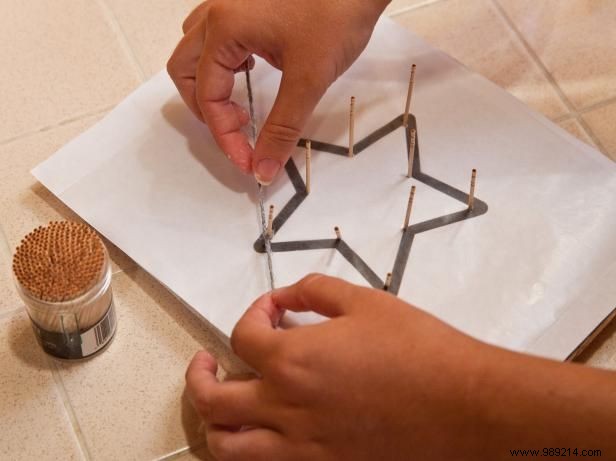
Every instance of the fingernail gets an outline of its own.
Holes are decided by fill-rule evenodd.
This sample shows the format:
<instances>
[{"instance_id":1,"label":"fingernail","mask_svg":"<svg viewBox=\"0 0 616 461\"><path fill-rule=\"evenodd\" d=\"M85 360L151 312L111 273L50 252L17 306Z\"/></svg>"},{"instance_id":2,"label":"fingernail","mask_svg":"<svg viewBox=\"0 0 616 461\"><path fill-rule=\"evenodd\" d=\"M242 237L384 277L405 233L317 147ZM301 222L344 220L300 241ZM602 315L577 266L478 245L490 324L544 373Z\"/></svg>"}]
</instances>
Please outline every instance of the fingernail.
<instances>
[{"instance_id":1,"label":"fingernail","mask_svg":"<svg viewBox=\"0 0 616 461\"><path fill-rule=\"evenodd\" d=\"M281 167L280 162L270 158L266 158L259 161L255 173L255 177L259 183L266 186L271 184L279 171Z\"/></svg>"}]
</instances>

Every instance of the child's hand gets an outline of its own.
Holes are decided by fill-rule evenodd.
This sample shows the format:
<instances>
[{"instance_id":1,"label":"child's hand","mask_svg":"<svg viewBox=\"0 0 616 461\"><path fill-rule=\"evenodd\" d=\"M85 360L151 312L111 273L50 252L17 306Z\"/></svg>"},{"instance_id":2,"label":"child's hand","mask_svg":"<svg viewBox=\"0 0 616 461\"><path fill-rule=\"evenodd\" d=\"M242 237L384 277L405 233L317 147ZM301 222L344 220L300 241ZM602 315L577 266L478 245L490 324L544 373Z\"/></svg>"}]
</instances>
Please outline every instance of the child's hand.
<instances>
[{"instance_id":1,"label":"child's hand","mask_svg":"<svg viewBox=\"0 0 616 461\"><path fill-rule=\"evenodd\" d=\"M196 116L208 124L218 145L237 166L247 173L253 171L262 184L270 183L287 160L300 137L305 123L326 90L354 61L365 48L376 22L389 0L209 0L198 7L186 20L183 27L185 34L168 63L168 70L184 100ZM240 128L248 122L247 112L229 99L234 85L234 73L254 64L252 54L259 55L284 73L275 104L263 128L254 151Z\"/></svg>"},{"instance_id":2,"label":"child's hand","mask_svg":"<svg viewBox=\"0 0 616 461\"><path fill-rule=\"evenodd\" d=\"M206 352L197 353L187 372L187 394L207 424L208 447L219 461L291 460L296 461L450 460L511 459L511 450L563 447L600 450L611 459L616 452L616 373L540 359L495 348L468 337L427 314L382 291L360 287L327 276L313 275L290 287L277 290L257 300L238 323L231 339L235 352L261 376L248 381L216 381L217 362ZM330 319L315 325L284 329L275 328L284 310L318 312Z\"/></svg>"},{"instance_id":3,"label":"child's hand","mask_svg":"<svg viewBox=\"0 0 616 461\"><path fill-rule=\"evenodd\" d=\"M464 335L385 292L356 286L331 277L313 275L290 287L278 290L257 300L239 322L232 336L232 345L237 354L260 373L261 378L248 381L219 383L215 378L217 363L205 352L197 354L187 373L187 394L208 424L208 446L218 460L354 460L464 459L455 451L476 439L471 415L477 411L478 378L482 364L481 352L488 347ZM332 319L319 324L283 330L275 328L284 309L299 311L313 310ZM452 430L445 438L443 430Z\"/></svg>"}]
</instances>

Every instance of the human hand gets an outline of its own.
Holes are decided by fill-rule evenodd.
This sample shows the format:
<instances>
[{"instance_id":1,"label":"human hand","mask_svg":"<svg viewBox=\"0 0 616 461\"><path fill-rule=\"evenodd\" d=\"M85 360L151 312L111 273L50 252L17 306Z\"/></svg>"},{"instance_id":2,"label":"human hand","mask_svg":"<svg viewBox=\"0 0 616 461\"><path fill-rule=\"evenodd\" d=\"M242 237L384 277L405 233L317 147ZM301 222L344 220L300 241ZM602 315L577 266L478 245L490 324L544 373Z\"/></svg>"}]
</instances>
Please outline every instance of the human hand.
<instances>
[{"instance_id":1,"label":"human hand","mask_svg":"<svg viewBox=\"0 0 616 461\"><path fill-rule=\"evenodd\" d=\"M236 354L257 371L259 377L245 381L216 381L217 362L206 352L197 353L187 372L187 394L206 422L209 450L221 461L291 460L295 461L392 460L438 461L445 460L510 459L514 449L540 449L546 447L582 447L610 457L616 452L616 373L546 360L493 347L470 338L429 315L384 292L356 286L331 277L311 275L289 288L279 289L256 300L238 323L230 341ZM313 310L331 319L320 324L286 329L276 328L285 309L300 311Z\"/></svg>"},{"instance_id":2,"label":"human hand","mask_svg":"<svg viewBox=\"0 0 616 461\"><path fill-rule=\"evenodd\" d=\"M194 10L183 24L184 35L168 63L168 71L185 102L197 117L207 123L218 145L234 164L247 173L253 172L259 182L266 185L271 183L297 144L306 121L327 89L355 60L366 46L378 18L390 0L208 0ZM241 128L250 120L246 110L230 100L234 83L234 74L248 66L254 66L253 54L260 56L283 73L277 98L257 141L254 152Z\"/></svg>"},{"instance_id":3,"label":"human hand","mask_svg":"<svg viewBox=\"0 0 616 461\"><path fill-rule=\"evenodd\" d=\"M258 299L238 322L231 339L234 351L261 375L249 381L218 382L215 376L217 364L205 351L196 355L187 372L187 390L189 397L208 424L208 446L218 460L355 460L462 459L459 450L475 439L472 416L476 410L476 383L482 367L481 350L487 347L447 326L435 318L382 291L359 287L331 277L313 275L288 288L279 289ZM285 308L294 311L313 310L331 319L320 324L283 330L276 328Z\"/></svg>"}]
</instances>

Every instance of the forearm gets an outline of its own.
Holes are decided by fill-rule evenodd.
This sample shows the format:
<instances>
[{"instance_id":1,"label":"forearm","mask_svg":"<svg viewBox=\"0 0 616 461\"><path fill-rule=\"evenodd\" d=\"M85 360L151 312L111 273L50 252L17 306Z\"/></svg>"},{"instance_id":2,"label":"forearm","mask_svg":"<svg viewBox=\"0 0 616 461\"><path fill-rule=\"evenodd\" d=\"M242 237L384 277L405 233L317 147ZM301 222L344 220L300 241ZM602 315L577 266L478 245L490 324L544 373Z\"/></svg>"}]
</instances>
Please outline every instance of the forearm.
<instances>
[{"instance_id":1,"label":"forearm","mask_svg":"<svg viewBox=\"0 0 616 461\"><path fill-rule=\"evenodd\" d=\"M601 449L604 456L616 457L616 373L573 364L565 364L500 350L492 348L486 361L486 372L479 381L479 426L483 433L480 440L481 448L491 455L491 460L511 457L509 450L555 448Z\"/></svg>"}]
</instances>

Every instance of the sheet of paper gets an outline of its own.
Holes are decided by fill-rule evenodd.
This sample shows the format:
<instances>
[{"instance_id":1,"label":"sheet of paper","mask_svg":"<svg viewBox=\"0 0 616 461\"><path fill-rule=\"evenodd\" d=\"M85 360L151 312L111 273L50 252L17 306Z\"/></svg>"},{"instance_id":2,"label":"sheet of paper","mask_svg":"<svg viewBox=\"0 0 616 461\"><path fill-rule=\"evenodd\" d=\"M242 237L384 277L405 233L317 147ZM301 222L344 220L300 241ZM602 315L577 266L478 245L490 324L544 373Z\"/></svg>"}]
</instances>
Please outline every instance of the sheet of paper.
<instances>
[{"instance_id":1,"label":"sheet of paper","mask_svg":"<svg viewBox=\"0 0 616 461\"><path fill-rule=\"evenodd\" d=\"M397 295L476 337L509 348L564 359L616 308L616 166L596 151L577 140L500 89L390 21L382 19L365 53L324 97L305 131L305 138L331 145L348 146L348 117L350 96L356 96L356 141L370 136L403 113L411 62L418 65L412 108L419 140L414 178L406 179L408 131L394 123L389 134L369 143L353 158L313 149L311 194L303 198L304 150L299 146L284 176L267 190L267 202L276 205L278 228L274 240L274 273L278 285L290 283L313 271L336 275L356 283L376 286L393 270ZM227 336L251 300L267 290L266 257L254 249L260 233L255 181L238 173L216 147L207 129L188 112L166 74L161 73L137 90L103 120L35 169L33 174L58 197L187 303L190 308ZM258 121L262 122L273 103L281 73L258 59L253 80ZM411 185L417 186L411 220L412 241L401 231ZM478 169L475 210L465 214L472 168ZM234 101L246 104L245 80L238 74ZM464 218L447 225L430 225L453 213ZM309 315L290 319L299 323L319 320ZM334 226L340 226L343 242L335 242ZM409 256L401 266L400 255Z\"/></svg>"}]
</instances>

